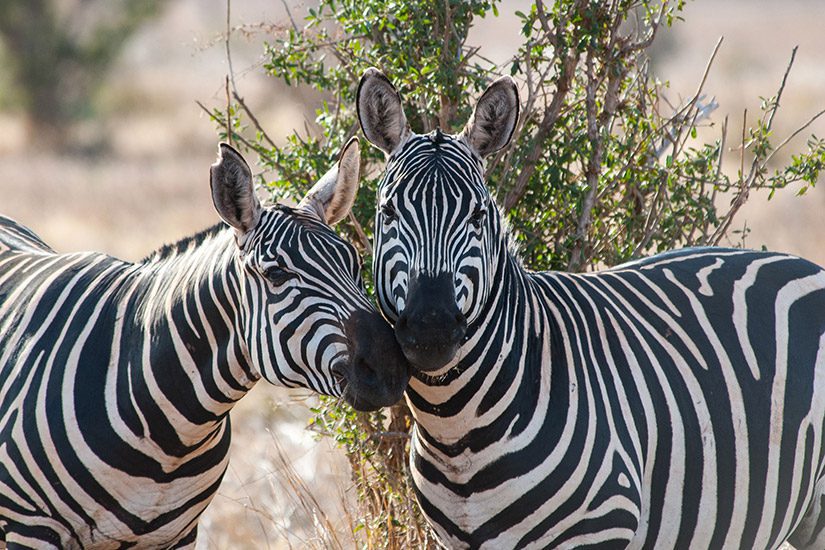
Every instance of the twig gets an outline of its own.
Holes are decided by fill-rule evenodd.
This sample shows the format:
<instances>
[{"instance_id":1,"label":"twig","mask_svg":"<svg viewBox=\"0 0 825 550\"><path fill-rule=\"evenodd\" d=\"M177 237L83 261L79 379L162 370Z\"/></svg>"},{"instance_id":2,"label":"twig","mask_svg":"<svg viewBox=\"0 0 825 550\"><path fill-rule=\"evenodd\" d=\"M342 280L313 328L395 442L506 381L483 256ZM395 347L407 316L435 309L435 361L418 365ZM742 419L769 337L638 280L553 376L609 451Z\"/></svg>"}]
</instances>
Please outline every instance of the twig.
<instances>
[{"instance_id":1,"label":"twig","mask_svg":"<svg viewBox=\"0 0 825 550\"><path fill-rule=\"evenodd\" d=\"M449 49L450 45L450 32L452 16L449 0L444 0L445 17L443 35L444 33L441 55L441 62L443 66L447 66L450 53ZM441 129L449 131L449 122L452 116L452 106L443 88L440 93L439 125Z\"/></svg>"},{"instance_id":2,"label":"twig","mask_svg":"<svg viewBox=\"0 0 825 550\"><path fill-rule=\"evenodd\" d=\"M233 97L238 103L249 118L253 124L255 128L273 149L278 148L261 125L253 113L247 106L242 98L238 94L237 92L233 92Z\"/></svg>"},{"instance_id":3,"label":"twig","mask_svg":"<svg viewBox=\"0 0 825 550\"><path fill-rule=\"evenodd\" d=\"M729 228L735 215L747 199L750 189L754 184L759 174L763 173L769 158L773 156L772 154L766 156L761 162L758 154L753 157L748 176L744 178L744 152L746 145L744 140L745 128L743 123L743 140L741 156L740 179L740 191L736 196L731 206L714 234L712 239L714 244L718 244ZM767 116L763 131L766 136L769 134L784 91L788 76L794 63L798 45L792 49L791 56L785 71L775 99ZM808 124L812 123L821 113L816 115ZM784 148L786 141L780 145Z\"/></svg>"},{"instance_id":4,"label":"twig","mask_svg":"<svg viewBox=\"0 0 825 550\"><path fill-rule=\"evenodd\" d=\"M272 165L282 169L280 163L263 149L263 148L249 141L241 135L230 131L230 135L227 136L227 140L234 139L241 143L249 149L256 152L260 156L266 159ZM219 118L204 105L199 101L194 102L200 107L212 121L218 124L224 124L224 121Z\"/></svg>"},{"instance_id":5,"label":"twig","mask_svg":"<svg viewBox=\"0 0 825 550\"><path fill-rule=\"evenodd\" d=\"M825 114L825 108L810 118L808 121L794 131L777 146L767 157L763 163L763 167L768 165L775 154L785 147L787 144L819 118Z\"/></svg>"},{"instance_id":6,"label":"twig","mask_svg":"<svg viewBox=\"0 0 825 550\"><path fill-rule=\"evenodd\" d=\"M749 188L748 181L744 175L744 159L746 147L747 117L747 108L743 112L742 138L740 153L739 186L739 190L734 198L728 211L723 217L719 225L709 240L713 246L717 246L728 230L736 213L747 198Z\"/></svg>"},{"instance_id":7,"label":"twig","mask_svg":"<svg viewBox=\"0 0 825 550\"><path fill-rule=\"evenodd\" d=\"M229 76L225 76L225 81L226 110L226 115L225 124L227 141L231 146L232 142L232 137L231 114L231 104L229 88Z\"/></svg>"},{"instance_id":8,"label":"twig","mask_svg":"<svg viewBox=\"0 0 825 550\"><path fill-rule=\"evenodd\" d=\"M746 149L746 145L745 140L746 140L747 122L747 115L748 111L745 107L743 114L742 136L741 140L740 159L740 172L739 170L740 187L744 182L744 158Z\"/></svg>"},{"instance_id":9,"label":"twig","mask_svg":"<svg viewBox=\"0 0 825 550\"><path fill-rule=\"evenodd\" d=\"M371 243L366 234L362 226L355 216L351 210L348 214L348 219L354 229L357 236L367 255L372 256L373 251Z\"/></svg>"},{"instance_id":10,"label":"twig","mask_svg":"<svg viewBox=\"0 0 825 550\"><path fill-rule=\"evenodd\" d=\"M391 438L398 439L410 439L411 437L410 433L406 432L398 431L384 431L382 432L375 432L369 435L369 439L374 440L387 439Z\"/></svg>"},{"instance_id":11,"label":"twig","mask_svg":"<svg viewBox=\"0 0 825 550\"><path fill-rule=\"evenodd\" d=\"M535 171L537 164L542 152L544 143L550 135L556 122L559 117L564 100L569 90L580 54L576 48L572 48L567 52L556 85L556 91L550 104L547 108L534 138L530 152L525 159L524 163L515 184L505 197L503 207L505 212L513 208L525 194L529 181Z\"/></svg>"},{"instance_id":12,"label":"twig","mask_svg":"<svg viewBox=\"0 0 825 550\"><path fill-rule=\"evenodd\" d=\"M503 207L505 212L513 208L522 198L526 192L529 181L535 171L543 149L544 143L549 137L560 115L564 101L571 85L580 56L578 49L574 47L567 50L564 55L556 83L556 91L549 106L545 108L544 114L532 143L530 152L526 157L515 184L505 197L503 203ZM561 14L555 33L554 57L560 57L559 45L563 43L562 33L566 31L567 14ZM579 11L585 9L585 1L579 0L573 5L573 10ZM544 9L542 0L537 0L537 12ZM531 113L525 112L524 121Z\"/></svg>"},{"instance_id":13,"label":"twig","mask_svg":"<svg viewBox=\"0 0 825 550\"><path fill-rule=\"evenodd\" d=\"M290 21L294 31L297 33L300 32L295 20L294 19L288 4L286 0L281 0L282 3L285 9L287 15Z\"/></svg>"},{"instance_id":14,"label":"twig","mask_svg":"<svg viewBox=\"0 0 825 550\"><path fill-rule=\"evenodd\" d=\"M775 115L778 110L780 104L780 100L783 94L790 71L794 63L796 55L798 50L798 46L795 46L792 50L791 57L785 71L778 91L767 122L767 128L770 129L772 125Z\"/></svg>"},{"instance_id":15,"label":"twig","mask_svg":"<svg viewBox=\"0 0 825 550\"><path fill-rule=\"evenodd\" d=\"M586 96L587 135L591 145L591 155L585 170L585 174L588 190L581 207L581 213L574 238L575 243L573 247L568 265L568 271L578 271L584 263L584 245L591 222L601 168L603 145L599 128L599 122L596 112L596 89L598 85L594 73L592 49L587 52L585 63L587 77Z\"/></svg>"},{"instance_id":16,"label":"twig","mask_svg":"<svg viewBox=\"0 0 825 550\"><path fill-rule=\"evenodd\" d=\"M537 0L535 5L538 18L542 28L545 33L547 41L554 47L558 46L558 33L553 33L545 12L542 0Z\"/></svg>"},{"instance_id":17,"label":"twig","mask_svg":"<svg viewBox=\"0 0 825 550\"><path fill-rule=\"evenodd\" d=\"M232 62L230 46L231 30L231 25L230 21L231 17L231 0L226 0L226 36L224 41L229 73L229 78L232 84L232 90L237 92L237 90L234 78L234 72Z\"/></svg>"}]
</instances>

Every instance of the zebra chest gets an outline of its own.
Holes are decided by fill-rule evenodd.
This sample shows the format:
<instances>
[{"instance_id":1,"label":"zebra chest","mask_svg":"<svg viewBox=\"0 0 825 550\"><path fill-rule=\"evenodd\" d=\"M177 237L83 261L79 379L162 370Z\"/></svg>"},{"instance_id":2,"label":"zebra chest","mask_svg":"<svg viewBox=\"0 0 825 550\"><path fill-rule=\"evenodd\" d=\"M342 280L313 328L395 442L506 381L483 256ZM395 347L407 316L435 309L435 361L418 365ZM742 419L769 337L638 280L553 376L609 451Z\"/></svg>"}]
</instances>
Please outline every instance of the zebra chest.
<instances>
[{"instance_id":1,"label":"zebra chest","mask_svg":"<svg viewBox=\"0 0 825 550\"><path fill-rule=\"evenodd\" d=\"M605 544L610 547L624 548L631 541L639 526L642 514L642 493L639 473L628 464L627 454L611 445L604 453L595 452L575 457L551 454L531 465L527 455L514 453L482 466L485 458L467 453L449 460L435 456L422 446L413 445L411 451L413 479L422 509L441 539L450 548L512 548L519 547L542 548L576 548L581 546Z\"/></svg>"}]
</instances>

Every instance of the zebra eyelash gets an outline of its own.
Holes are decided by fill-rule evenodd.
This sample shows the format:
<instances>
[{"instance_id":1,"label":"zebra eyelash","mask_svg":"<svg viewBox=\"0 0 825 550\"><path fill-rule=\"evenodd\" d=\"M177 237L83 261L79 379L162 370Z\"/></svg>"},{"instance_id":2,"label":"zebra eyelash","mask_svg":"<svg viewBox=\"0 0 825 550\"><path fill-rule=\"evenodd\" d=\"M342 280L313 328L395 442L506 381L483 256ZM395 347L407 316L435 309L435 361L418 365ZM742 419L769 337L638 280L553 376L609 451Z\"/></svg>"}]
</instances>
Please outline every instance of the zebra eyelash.
<instances>
[{"instance_id":1,"label":"zebra eyelash","mask_svg":"<svg viewBox=\"0 0 825 550\"><path fill-rule=\"evenodd\" d=\"M479 204L474 210L470 216L470 222L475 228L480 228L485 218L487 213L487 209L485 204Z\"/></svg>"},{"instance_id":2,"label":"zebra eyelash","mask_svg":"<svg viewBox=\"0 0 825 550\"><path fill-rule=\"evenodd\" d=\"M276 286L279 286L284 284L296 276L297 275L280 266L273 265L263 269L263 274L267 279L269 281Z\"/></svg>"},{"instance_id":3,"label":"zebra eyelash","mask_svg":"<svg viewBox=\"0 0 825 550\"><path fill-rule=\"evenodd\" d=\"M386 222L391 222L396 220L398 216L396 211L391 202L386 202L380 206L380 211Z\"/></svg>"}]
</instances>

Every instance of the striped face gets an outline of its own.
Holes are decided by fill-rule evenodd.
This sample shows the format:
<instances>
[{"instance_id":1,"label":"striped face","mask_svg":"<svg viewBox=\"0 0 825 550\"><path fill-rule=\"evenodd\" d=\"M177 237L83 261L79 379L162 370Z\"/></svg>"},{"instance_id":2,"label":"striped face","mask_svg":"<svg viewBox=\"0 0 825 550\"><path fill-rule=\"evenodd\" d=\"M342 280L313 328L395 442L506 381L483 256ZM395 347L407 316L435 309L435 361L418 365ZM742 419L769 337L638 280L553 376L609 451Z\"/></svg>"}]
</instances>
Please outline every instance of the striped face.
<instances>
[{"instance_id":1,"label":"striped face","mask_svg":"<svg viewBox=\"0 0 825 550\"><path fill-rule=\"evenodd\" d=\"M386 316L395 323L396 336L410 364L421 371L437 371L454 363L468 327L479 318L490 295L502 252L505 248L500 216L485 185L482 159L508 143L518 117L518 102L514 83L508 78L497 80L482 96L467 127L456 137L437 130L427 135L412 134L407 127L398 93L383 75L372 69L363 76L358 92L359 118L366 137L389 155L385 174L379 187L374 252L374 269L380 305Z\"/></svg>"},{"instance_id":2,"label":"striped face","mask_svg":"<svg viewBox=\"0 0 825 550\"><path fill-rule=\"evenodd\" d=\"M408 379L408 370L391 328L372 306L365 295L360 272L360 259L354 248L339 237L330 227L349 212L358 182L358 141L351 141L342 154L339 163L316 184L297 208L280 205L270 208L261 207L254 195L249 168L237 152L223 145L219 162L212 166L213 199L224 220L236 229L241 291L243 311L241 315L245 342L253 366L266 380L279 385L307 387L323 394L341 396L358 410L370 410L393 404L401 398Z\"/></svg>"},{"instance_id":3,"label":"striped face","mask_svg":"<svg viewBox=\"0 0 825 550\"><path fill-rule=\"evenodd\" d=\"M309 213L302 210L279 206L264 211L256 228L244 242L241 257L244 272L243 293L246 309L246 339L253 362L268 381L289 386L303 386L327 395L341 395L342 376L351 358L345 329L346 321L357 312L369 312L371 307L364 294L360 273L360 259L354 248L342 240L325 224Z\"/></svg>"},{"instance_id":4,"label":"striped face","mask_svg":"<svg viewBox=\"0 0 825 550\"><path fill-rule=\"evenodd\" d=\"M374 267L380 304L384 312L403 333L410 323L425 324L431 319L438 321L431 331L421 331L428 342L442 344L450 353L452 345L460 343L467 325L477 319L489 294L500 248L496 244L500 229L500 217L484 184L481 161L461 139L437 131L431 134L410 136L388 163L386 173L379 188L379 206L376 221ZM436 350L428 349L428 355Z\"/></svg>"}]
</instances>

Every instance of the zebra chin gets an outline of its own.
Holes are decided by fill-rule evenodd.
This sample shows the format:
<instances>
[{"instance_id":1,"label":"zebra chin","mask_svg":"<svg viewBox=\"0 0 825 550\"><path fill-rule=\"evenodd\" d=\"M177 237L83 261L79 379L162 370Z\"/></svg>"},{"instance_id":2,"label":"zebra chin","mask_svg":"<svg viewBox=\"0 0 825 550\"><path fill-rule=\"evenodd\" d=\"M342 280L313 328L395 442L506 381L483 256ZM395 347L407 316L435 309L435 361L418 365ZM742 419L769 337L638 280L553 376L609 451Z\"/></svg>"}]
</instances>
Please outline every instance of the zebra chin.
<instances>
[{"instance_id":1,"label":"zebra chin","mask_svg":"<svg viewBox=\"0 0 825 550\"><path fill-rule=\"evenodd\" d=\"M370 411L395 404L402 398L410 376L409 366L390 326L376 311L355 311L345 323L349 352L349 360L338 362L331 368L341 390L341 397L355 409L361 411Z\"/></svg>"},{"instance_id":2,"label":"zebra chin","mask_svg":"<svg viewBox=\"0 0 825 550\"><path fill-rule=\"evenodd\" d=\"M460 347L460 342L445 346L402 346L402 350L410 365L414 372L430 373L438 371L448 366L455 358Z\"/></svg>"}]
</instances>

